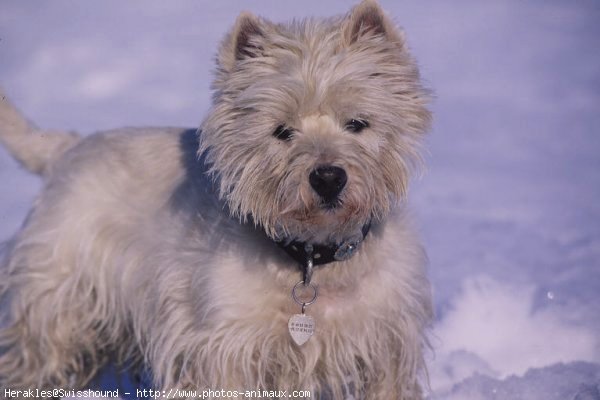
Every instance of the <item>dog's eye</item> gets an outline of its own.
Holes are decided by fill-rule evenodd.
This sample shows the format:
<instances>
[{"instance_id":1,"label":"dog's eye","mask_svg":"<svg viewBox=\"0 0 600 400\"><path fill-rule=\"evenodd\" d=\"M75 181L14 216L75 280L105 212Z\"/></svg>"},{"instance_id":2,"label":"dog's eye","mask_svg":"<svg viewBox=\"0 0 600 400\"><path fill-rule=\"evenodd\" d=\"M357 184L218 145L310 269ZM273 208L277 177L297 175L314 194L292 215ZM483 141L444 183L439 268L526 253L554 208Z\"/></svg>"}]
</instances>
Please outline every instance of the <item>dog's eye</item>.
<instances>
[{"instance_id":1,"label":"dog's eye","mask_svg":"<svg viewBox=\"0 0 600 400\"><path fill-rule=\"evenodd\" d=\"M360 119L351 119L346 123L345 128L347 130L354 133L358 133L369 126L369 125L368 121Z\"/></svg>"},{"instance_id":2,"label":"dog's eye","mask_svg":"<svg viewBox=\"0 0 600 400\"><path fill-rule=\"evenodd\" d=\"M284 125L279 125L275 130L273 133L273 136L280 140L285 141L287 141L291 139L293 135L294 131L292 128L287 127Z\"/></svg>"}]
</instances>

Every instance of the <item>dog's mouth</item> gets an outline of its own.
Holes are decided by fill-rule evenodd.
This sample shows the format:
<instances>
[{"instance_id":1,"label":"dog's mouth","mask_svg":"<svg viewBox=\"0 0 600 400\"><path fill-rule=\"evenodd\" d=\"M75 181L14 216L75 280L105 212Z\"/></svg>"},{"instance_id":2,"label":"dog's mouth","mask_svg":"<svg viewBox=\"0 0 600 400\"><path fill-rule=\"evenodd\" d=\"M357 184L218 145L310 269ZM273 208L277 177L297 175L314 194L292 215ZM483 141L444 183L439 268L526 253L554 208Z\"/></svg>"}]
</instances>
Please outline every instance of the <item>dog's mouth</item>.
<instances>
[{"instance_id":1,"label":"dog's mouth","mask_svg":"<svg viewBox=\"0 0 600 400\"><path fill-rule=\"evenodd\" d=\"M313 229L317 229L326 231L343 229L346 226L352 225L357 221L363 221L369 218L362 209L352 202L349 202L339 198L334 199L322 200L314 203L309 207L305 207L286 211L280 215L282 221L287 221L304 225L311 225Z\"/></svg>"},{"instance_id":2,"label":"dog's mouth","mask_svg":"<svg viewBox=\"0 0 600 400\"><path fill-rule=\"evenodd\" d=\"M353 214L349 209L349 203L337 196L330 198L323 198L316 200L311 203L297 207L288 207L281 211L280 216L285 218L289 218L305 222L311 222L316 218L320 218L325 215L332 216L344 214Z\"/></svg>"},{"instance_id":3,"label":"dog's mouth","mask_svg":"<svg viewBox=\"0 0 600 400\"><path fill-rule=\"evenodd\" d=\"M287 210L279 215L273 225L277 228L274 237L313 243L340 243L355 235L360 228L372 219L372 215L348 199L332 199L328 201L313 202L309 207L296 208Z\"/></svg>"},{"instance_id":4,"label":"dog's mouth","mask_svg":"<svg viewBox=\"0 0 600 400\"><path fill-rule=\"evenodd\" d=\"M336 197L337 198L331 199L326 199L322 200L319 204L319 208L328 212L335 212L336 209L341 208L342 208L344 203L341 199Z\"/></svg>"}]
</instances>

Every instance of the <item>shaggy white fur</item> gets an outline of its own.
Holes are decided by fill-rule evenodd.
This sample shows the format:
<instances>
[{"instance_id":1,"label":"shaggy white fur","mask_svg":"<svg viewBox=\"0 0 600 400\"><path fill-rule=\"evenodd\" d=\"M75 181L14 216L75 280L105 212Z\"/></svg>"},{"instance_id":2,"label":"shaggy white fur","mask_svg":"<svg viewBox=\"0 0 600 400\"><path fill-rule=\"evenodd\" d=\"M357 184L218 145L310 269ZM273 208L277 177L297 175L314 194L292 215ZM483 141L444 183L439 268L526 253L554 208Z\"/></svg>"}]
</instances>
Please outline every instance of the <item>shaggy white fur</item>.
<instances>
[{"instance_id":1,"label":"shaggy white fur","mask_svg":"<svg viewBox=\"0 0 600 400\"><path fill-rule=\"evenodd\" d=\"M110 356L141 362L149 367L155 388L270 389L311 390L340 400L349 381L357 395L370 399L417 399L422 397L423 349L432 312L429 285L425 272L426 257L411 228L402 203L412 166L418 163L418 142L428 125L427 98L403 38L374 1L365 0L344 17L279 25L242 13L219 51L214 104L198 135L194 130L143 128L100 133L80 140L66 133L40 136L4 98L0 106L0 138L28 169L45 174L45 186L21 231L8 245L2 269L1 292L7 305L6 326L0 332L0 386L14 388L78 388L84 386ZM370 220L372 229L352 258L317 268L312 279L319 287L319 298L307 311L316 321L316 334L301 348L293 343L287 330L287 320L300 309L291 299L290 290L301 277L297 263L277 246L273 240L298 240L310 243L339 243L353 236ZM335 208L325 207L309 182L309 173L324 163L345 169L348 179ZM368 120L368 127L358 133L347 130L347 121L354 119ZM271 134L281 125L288 127L292 137L282 141Z\"/></svg>"}]
</instances>

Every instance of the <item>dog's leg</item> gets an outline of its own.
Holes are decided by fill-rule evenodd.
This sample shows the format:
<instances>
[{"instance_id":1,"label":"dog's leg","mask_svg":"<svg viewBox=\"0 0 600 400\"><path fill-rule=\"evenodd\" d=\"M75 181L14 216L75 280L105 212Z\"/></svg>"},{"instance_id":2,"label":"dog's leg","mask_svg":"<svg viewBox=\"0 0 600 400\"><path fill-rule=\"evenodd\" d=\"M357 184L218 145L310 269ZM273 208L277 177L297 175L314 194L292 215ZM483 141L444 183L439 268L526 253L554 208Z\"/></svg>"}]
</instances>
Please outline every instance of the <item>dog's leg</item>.
<instances>
[{"instance_id":1,"label":"dog's leg","mask_svg":"<svg viewBox=\"0 0 600 400\"><path fill-rule=\"evenodd\" d=\"M104 346L98 332L101 326L94 317L98 311L97 292L85 275L72 268L73 257L58 243L52 240L44 243L39 237L28 237L24 236L11 250L3 269L3 304L6 314L5 326L0 330L0 386L4 388L24 389L37 388L47 389L80 387L89 381L103 361L99 350Z\"/></svg>"}]
</instances>

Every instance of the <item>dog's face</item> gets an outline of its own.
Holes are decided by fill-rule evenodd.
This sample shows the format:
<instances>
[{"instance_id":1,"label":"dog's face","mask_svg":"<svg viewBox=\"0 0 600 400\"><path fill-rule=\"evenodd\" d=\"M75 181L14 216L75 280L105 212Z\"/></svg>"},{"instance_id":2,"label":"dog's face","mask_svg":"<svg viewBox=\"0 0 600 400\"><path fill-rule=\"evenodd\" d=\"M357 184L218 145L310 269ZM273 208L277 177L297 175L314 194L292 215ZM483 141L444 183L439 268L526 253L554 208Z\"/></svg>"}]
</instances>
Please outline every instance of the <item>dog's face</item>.
<instances>
[{"instance_id":1,"label":"dog's face","mask_svg":"<svg viewBox=\"0 0 600 400\"><path fill-rule=\"evenodd\" d=\"M374 1L365 0L343 18L297 22L287 25L277 25L245 13L239 17L233 30L224 41L218 56L213 109L203 125L200 148L220 185L220 195L227 203L233 214L243 218L250 216L272 237L318 242L340 242L355 235L370 219L383 219L392 205L405 194L410 169L418 162L418 143L429 122L426 93L420 84L418 71L406 48L403 38Z\"/></svg>"}]
</instances>

